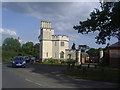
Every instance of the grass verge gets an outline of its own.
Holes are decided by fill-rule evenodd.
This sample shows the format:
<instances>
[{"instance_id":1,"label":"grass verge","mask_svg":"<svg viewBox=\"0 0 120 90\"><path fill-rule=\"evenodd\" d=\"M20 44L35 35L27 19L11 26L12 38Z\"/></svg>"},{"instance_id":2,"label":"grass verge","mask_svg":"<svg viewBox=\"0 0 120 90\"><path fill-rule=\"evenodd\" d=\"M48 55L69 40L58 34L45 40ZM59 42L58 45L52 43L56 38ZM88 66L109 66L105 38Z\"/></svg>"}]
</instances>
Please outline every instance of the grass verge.
<instances>
[{"instance_id":1,"label":"grass verge","mask_svg":"<svg viewBox=\"0 0 120 90\"><path fill-rule=\"evenodd\" d=\"M85 79L93 80L102 81L109 82L120 83L120 69L116 68L102 67L98 68L88 68L76 69L68 70L64 70L64 74L66 74L72 76L76 76L76 78Z\"/></svg>"}]
</instances>

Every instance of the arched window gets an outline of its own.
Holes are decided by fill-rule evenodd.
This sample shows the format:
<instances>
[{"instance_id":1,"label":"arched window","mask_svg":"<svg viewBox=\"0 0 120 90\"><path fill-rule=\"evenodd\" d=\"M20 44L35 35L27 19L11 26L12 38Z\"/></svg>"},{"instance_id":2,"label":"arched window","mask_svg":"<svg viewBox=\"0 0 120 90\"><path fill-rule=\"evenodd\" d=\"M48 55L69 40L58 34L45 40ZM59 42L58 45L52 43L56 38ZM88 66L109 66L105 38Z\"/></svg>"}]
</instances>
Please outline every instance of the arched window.
<instances>
[{"instance_id":1,"label":"arched window","mask_svg":"<svg viewBox=\"0 0 120 90\"><path fill-rule=\"evenodd\" d=\"M64 58L64 53L63 50L60 54L60 58Z\"/></svg>"},{"instance_id":2,"label":"arched window","mask_svg":"<svg viewBox=\"0 0 120 90\"><path fill-rule=\"evenodd\" d=\"M68 59L71 59L71 54L66 55L68 56Z\"/></svg>"}]
</instances>

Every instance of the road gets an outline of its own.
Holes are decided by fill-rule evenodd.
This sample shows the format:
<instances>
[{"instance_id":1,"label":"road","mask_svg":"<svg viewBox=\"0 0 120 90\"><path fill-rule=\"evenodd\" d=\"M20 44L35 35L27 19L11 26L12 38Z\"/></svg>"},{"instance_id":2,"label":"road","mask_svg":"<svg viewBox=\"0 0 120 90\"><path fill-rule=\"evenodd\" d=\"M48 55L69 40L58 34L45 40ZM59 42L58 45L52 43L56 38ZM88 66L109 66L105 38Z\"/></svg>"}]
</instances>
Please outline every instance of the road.
<instances>
[{"instance_id":1,"label":"road","mask_svg":"<svg viewBox=\"0 0 120 90\"><path fill-rule=\"evenodd\" d=\"M8 63L4 63L2 66L2 88L118 88L119 85L115 83L101 82L88 80L80 79L76 79L72 77L67 76L61 73L60 71L66 69L66 67L56 66L50 66L38 65L28 64L27 68L12 68L10 64Z\"/></svg>"}]
</instances>

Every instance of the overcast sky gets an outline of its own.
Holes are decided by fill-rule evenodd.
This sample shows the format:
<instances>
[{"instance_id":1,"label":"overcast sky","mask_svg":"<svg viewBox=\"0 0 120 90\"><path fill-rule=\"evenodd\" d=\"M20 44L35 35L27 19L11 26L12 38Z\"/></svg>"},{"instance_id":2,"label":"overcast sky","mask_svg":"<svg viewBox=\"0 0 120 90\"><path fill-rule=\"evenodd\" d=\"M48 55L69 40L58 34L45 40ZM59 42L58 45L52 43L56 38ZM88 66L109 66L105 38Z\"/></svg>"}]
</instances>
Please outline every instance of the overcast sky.
<instances>
[{"instance_id":1,"label":"overcast sky","mask_svg":"<svg viewBox=\"0 0 120 90\"><path fill-rule=\"evenodd\" d=\"M2 28L0 28L0 33L2 33L2 37L3 39L7 37L13 37L15 38L20 37L20 41L23 43L28 42L26 41L31 41L35 43L37 43L40 30L40 22L43 21L50 21L52 22L52 26L54 29L56 35L61 34L68 35L70 38L70 47L73 42L76 43L76 47L81 44L85 44L89 46L95 48L104 47L107 45L99 45L95 43L95 36L97 35L97 31L96 33L91 33L87 35L82 35L78 33L73 28L74 25L78 25L80 20L81 21L85 20L90 17L89 16L90 12L91 12L95 9L93 8L100 8L100 6L99 2L15 2L17 3L13 2L9 3L8 2L4 2L3 4L2 2ZM110 44L117 42L117 39L113 38L112 38L110 42Z\"/></svg>"}]
</instances>

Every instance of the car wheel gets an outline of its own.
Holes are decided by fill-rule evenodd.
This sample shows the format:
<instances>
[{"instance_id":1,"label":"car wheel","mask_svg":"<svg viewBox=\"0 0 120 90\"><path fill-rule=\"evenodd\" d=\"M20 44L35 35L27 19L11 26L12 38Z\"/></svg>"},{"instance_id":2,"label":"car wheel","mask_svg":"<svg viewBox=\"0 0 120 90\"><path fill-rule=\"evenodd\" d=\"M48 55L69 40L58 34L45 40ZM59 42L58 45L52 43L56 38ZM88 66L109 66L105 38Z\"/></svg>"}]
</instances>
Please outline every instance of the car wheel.
<instances>
[{"instance_id":1,"label":"car wheel","mask_svg":"<svg viewBox=\"0 0 120 90\"><path fill-rule=\"evenodd\" d=\"M26 66L23 66L23 68L26 68Z\"/></svg>"}]
</instances>

